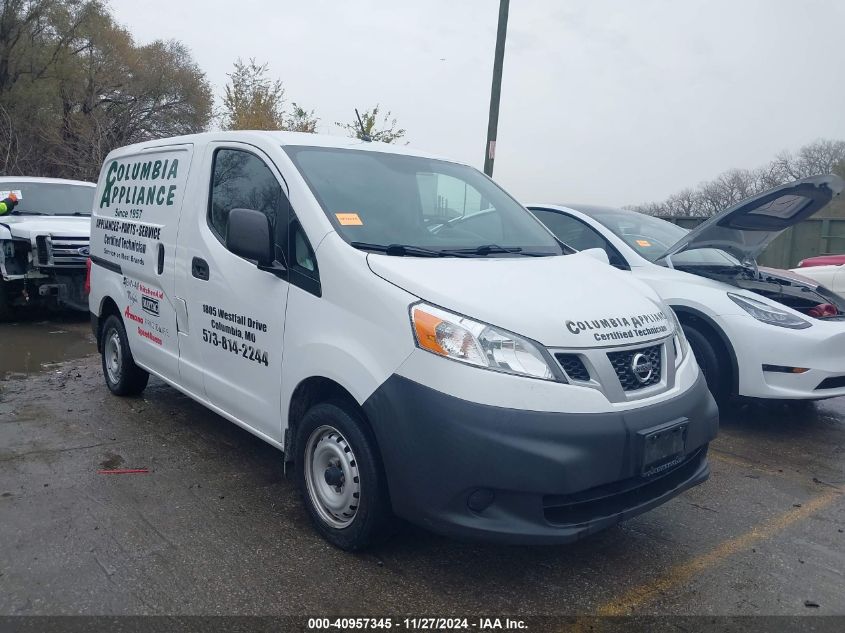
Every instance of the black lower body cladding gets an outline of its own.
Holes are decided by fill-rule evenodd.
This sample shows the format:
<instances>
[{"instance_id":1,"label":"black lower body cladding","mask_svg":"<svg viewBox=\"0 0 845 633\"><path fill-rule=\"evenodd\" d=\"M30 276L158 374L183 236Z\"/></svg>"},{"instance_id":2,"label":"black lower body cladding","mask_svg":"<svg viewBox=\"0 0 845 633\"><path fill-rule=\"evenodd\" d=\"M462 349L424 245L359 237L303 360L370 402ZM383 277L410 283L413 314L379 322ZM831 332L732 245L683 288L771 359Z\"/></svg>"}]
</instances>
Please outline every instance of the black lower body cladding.
<instances>
[{"instance_id":1,"label":"black lower body cladding","mask_svg":"<svg viewBox=\"0 0 845 633\"><path fill-rule=\"evenodd\" d=\"M455 537L515 543L564 543L576 540L655 507L708 478L707 446L718 432L718 409L701 376L693 387L674 399L624 412L585 414L537 412L494 407L461 400L394 374L365 402L364 409L377 435L395 513L428 529ZM687 420L684 460L647 477L642 475L642 456L640 431L678 420Z\"/></svg>"}]
</instances>

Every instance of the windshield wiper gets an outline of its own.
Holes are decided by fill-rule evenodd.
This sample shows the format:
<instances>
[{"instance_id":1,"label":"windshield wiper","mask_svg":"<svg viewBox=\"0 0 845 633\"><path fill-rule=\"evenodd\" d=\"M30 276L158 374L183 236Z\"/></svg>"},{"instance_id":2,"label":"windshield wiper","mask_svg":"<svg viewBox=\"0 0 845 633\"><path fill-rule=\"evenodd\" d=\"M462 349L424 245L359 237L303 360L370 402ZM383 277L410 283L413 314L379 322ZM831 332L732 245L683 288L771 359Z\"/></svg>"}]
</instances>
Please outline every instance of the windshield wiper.
<instances>
[{"instance_id":1,"label":"windshield wiper","mask_svg":"<svg viewBox=\"0 0 845 633\"><path fill-rule=\"evenodd\" d=\"M450 255L471 256L485 257L491 254L518 254L522 256L527 256L536 257L549 255L549 253L544 253L524 251L521 247L504 247L494 244L486 244L474 248L454 249L445 249L443 252Z\"/></svg>"},{"instance_id":2,"label":"windshield wiper","mask_svg":"<svg viewBox=\"0 0 845 633\"><path fill-rule=\"evenodd\" d=\"M27 215L40 216L49 215L44 213L36 211L15 210L10 213L10 215Z\"/></svg>"},{"instance_id":3,"label":"windshield wiper","mask_svg":"<svg viewBox=\"0 0 845 633\"><path fill-rule=\"evenodd\" d=\"M447 254L443 251L430 249L410 245L396 244L383 245L354 241L349 245L362 250L367 250L382 253L391 256L407 256L430 257L442 257Z\"/></svg>"},{"instance_id":4,"label":"windshield wiper","mask_svg":"<svg viewBox=\"0 0 845 633\"><path fill-rule=\"evenodd\" d=\"M63 213L59 213L53 215L62 216L87 216L91 214L83 212L75 211L77 212Z\"/></svg>"}]
</instances>

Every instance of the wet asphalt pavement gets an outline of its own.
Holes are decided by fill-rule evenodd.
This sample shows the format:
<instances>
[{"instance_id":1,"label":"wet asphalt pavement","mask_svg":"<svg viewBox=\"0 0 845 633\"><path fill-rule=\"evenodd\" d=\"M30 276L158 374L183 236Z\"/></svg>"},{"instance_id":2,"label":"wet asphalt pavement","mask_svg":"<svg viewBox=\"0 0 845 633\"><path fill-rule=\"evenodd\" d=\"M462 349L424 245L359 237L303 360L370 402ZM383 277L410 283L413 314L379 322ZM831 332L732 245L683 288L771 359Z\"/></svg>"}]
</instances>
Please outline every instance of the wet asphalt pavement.
<instances>
[{"instance_id":1,"label":"wet asphalt pavement","mask_svg":"<svg viewBox=\"0 0 845 633\"><path fill-rule=\"evenodd\" d=\"M406 525L388 544L367 553L349 554L333 549L313 532L291 479L284 476L279 452L154 379L141 398L117 399L104 386L87 321L71 319L0 327L0 614L294 614L298 615L605 614L845 614L845 398L807 406L750 406L724 413L720 438L711 446L712 479L656 510L569 547L508 547L456 542ZM149 474L101 475L100 468L149 468Z\"/></svg>"}]
</instances>

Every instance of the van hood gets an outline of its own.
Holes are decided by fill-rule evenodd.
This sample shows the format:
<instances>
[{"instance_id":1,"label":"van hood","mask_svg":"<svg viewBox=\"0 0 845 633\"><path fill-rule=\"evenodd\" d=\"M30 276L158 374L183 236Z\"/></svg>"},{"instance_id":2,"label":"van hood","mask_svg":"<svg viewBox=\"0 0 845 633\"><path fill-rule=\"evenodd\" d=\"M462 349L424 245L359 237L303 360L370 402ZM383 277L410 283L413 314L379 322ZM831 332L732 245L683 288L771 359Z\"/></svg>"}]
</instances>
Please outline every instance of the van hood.
<instances>
[{"instance_id":1,"label":"van hood","mask_svg":"<svg viewBox=\"0 0 845 633\"><path fill-rule=\"evenodd\" d=\"M543 257L473 258L431 258L397 257L370 253L367 257L369 267L377 275L427 302L532 339L548 347L583 348L631 344L665 337L674 328L654 291L625 272L615 269L585 254Z\"/></svg>"},{"instance_id":2,"label":"van hood","mask_svg":"<svg viewBox=\"0 0 845 633\"><path fill-rule=\"evenodd\" d=\"M37 235L46 235L70 237L83 237L88 238L90 233L90 216L39 216L17 215L0 216L0 239L11 237L33 241Z\"/></svg>"},{"instance_id":3,"label":"van hood","mask_svg":"<svg viewBox=\"0 0 845 633\"><path fill-rule=\"evenodd\" d=\"M812 216L830 203L845 187L845 181L834 174L801 179L769 190L746 199L712 217L692 230L656 260L661 260L684 251L706 248L720 249L734 256L741 262L749 262L755 260L771 241L784 231Z\"/></svg>"}]
</instances>

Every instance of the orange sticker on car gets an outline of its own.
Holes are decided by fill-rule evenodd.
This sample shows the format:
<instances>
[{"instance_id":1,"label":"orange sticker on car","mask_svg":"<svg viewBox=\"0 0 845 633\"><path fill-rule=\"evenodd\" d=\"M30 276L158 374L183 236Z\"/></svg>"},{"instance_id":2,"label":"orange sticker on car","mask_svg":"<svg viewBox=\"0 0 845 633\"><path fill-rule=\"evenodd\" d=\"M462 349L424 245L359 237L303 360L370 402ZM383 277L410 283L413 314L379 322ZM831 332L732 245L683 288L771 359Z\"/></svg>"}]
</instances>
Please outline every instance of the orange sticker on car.
<instances>
[{"instance_id":1,"label":"orange sticker on car","mask_svg":"<svg viewBox=\"0 0 845 633\"><path fill-rule=\"evenodd\" d=\"M645 240L636 240L636 242L639 246L644 247L649 247L652 245L649 241Z\"/></svg>"},{"instance_id":2,"label":"orange sticker on car","mask_svg":"<svg viewBox=\"0 0 845 633\"><path fill-rule=\"evenodd\" d=\"M357 213L336 213L335 215L339 223L344 226L359 226L364 225Z\"/></svg>"}]
</instances>

